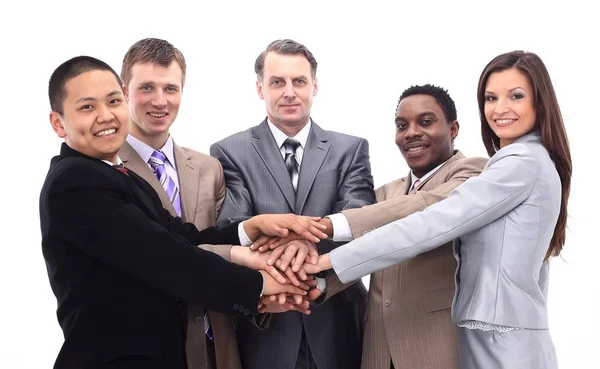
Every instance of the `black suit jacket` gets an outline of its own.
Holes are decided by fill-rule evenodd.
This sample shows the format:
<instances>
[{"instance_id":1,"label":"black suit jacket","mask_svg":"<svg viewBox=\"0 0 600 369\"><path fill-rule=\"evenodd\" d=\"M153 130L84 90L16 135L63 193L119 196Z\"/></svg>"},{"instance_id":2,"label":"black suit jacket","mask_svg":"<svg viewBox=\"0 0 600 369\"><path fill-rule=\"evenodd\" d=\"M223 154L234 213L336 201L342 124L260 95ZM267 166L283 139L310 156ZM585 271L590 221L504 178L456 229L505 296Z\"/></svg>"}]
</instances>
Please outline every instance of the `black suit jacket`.
<instances>
[{"instance_id":1,"label":"black suit jacket","mask_svg":"<svg viewBox=\"0 0 600 369\"><path fill-rule=\"evenodd\" d=\"M185 369L185 327L187 302L197 303L209 309L232 315L255 314L262 285L262 277L258 272L229 263L217 255L191 246L203 243L214 244L238 244L237 224L221 229L209 228L201 232L192 224L173 217L162 207L158 196L148 183L131 171L126 175L100 160L85 156L63 144L60 155L53 159L40 196L40 211L43 251L52 288L58 300L57 316L64 333L65 341L54 368L102 368L137 357L152 361L153 368Z\"/></svg>"}]
</instances>

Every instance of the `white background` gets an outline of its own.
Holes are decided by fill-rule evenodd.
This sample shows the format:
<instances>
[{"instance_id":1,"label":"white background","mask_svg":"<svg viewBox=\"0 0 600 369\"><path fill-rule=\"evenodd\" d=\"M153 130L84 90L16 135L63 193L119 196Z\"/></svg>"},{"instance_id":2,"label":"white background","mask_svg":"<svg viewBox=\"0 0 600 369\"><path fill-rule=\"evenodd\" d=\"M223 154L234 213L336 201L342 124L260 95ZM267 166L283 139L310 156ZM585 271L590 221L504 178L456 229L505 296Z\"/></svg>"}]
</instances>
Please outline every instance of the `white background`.
<instances>
[{"instance_id":1,"label":"white background","mask_svg":"<svg viewBox=\"0 0 600 369\"><path fill-rule=\"evenodd\" d=\"M0 223L0 368L51 368L62 342L62 334L55 316L56 301L50 289L41 250L38 205L38 197L51 157L59 152L60 140L54 135L48 120L47 80L55 67L72 56L87 54L103 59L119 71L122 57L131 44L144 37L166 38L184 53L189 69L180 113L172 132L178 143L207 153L212 142L261 122L265 115L264 105L255 94L254 58L274 39L291 38L307 45L319 62L320 89L311 113L316 122L325 128L365 137L369 140L373 175L377 186L407 174L407 168L394 143L394 113L399 94L412 84L433 83L447 88L456 102L461 129L455 145L469 156L486 156L480 137L476 95L478 77L486 63L500 53L520 48L538 53L545 62L552 76L571 144L574 171L569 209L569 231L563 256L553 260L549 296L550 325L561 368L597 368L600 326L599 249L594 233L598 226L598 191L592 177L597 168L599 87L598 14L585 2L489 1L485 2L427 1L354 2L310 1L181 2L177 1L39 1L4 2L0 7L0 58L3 86L0 90L3 160L1 187L2 219Z\"/></svg>"}]
</instances>

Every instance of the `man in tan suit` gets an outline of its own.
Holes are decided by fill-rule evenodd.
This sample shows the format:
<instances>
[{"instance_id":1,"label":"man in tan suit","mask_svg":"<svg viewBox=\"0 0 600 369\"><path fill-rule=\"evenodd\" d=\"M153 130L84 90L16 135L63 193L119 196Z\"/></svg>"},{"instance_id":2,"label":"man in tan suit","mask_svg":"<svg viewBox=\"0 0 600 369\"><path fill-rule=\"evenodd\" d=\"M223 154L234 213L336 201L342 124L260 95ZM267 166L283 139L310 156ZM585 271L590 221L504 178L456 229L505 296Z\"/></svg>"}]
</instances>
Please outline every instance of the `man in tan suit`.
<instances>
[{"instance_id":1,"label":"man in tan suit","mask_svg":"<svg viewBox=\"0 0 600 369\"><path fill-rule=\"evenodd\" d=\"M214 225L225 196L225 187L222 167L219 161L207 155L175 144L169 132L178 112L185 80L186 67L184 55L168 41L150 38L141 40L132 45L124 57L121 73L125 93L129 104L130 134L118 154L124 164L150 183L159 195L163 205L172 215L180 216L184 221L194 223L200 230ZM241 369L237 344L230 317L214 312L206 313L202 307L190 305L188 311L186 354L189 369ZM208 249L229 260L230 246L214 246L204 245L203 248Z\"/></svg>"},{"instance_id":2,"label":"man in tan suit","mask_svg":"<svg viewBox=\"0 0 600 369\"><path fill-rule=\"evenodd\" d=\"M450 243L403 263L373 274L370 281L367 318L363 343L362 369L402 368L411 369L458 369L456 327L451 318L450 310L454 293L454 276L456 264ZM465 158L461 152L454 150L454 142L459 130L455 105L446 90L435 86L426 85L409 87L400 97L396 115L396 143L411 170L407 176L384 185L376 190L378 204L343 211L322 220L328 227L327 233L336 241L348 241L395 220L405 217L447 197L450 192L470 177L478 175L488 160L483 158ZM326 294L320 298L324 300L346 288L334 275L327 280Z\"/></svg>"}]
</instances>

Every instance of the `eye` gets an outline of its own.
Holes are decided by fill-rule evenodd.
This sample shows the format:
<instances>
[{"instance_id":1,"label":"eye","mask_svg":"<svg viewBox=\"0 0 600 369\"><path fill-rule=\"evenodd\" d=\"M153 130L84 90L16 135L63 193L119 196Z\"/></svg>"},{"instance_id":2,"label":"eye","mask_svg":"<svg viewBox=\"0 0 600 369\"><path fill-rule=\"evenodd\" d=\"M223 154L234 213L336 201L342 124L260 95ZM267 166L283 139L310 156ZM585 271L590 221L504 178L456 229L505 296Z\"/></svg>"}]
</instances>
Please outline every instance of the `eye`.
<instances>
[{"instance_id":1,"label":"eye","mask_svg":"<svg viewBox=\"0 0 600 369\"><path fill-rule=\"evenodd\" d=\"M146 91L151 91L153 89L152 86L148 85L143 85L142 87L141 85L141 90Z\"/></svg>"},{"instance_id":2,"label":"eye","mask_svg":"<svg viewBox=\"0 0 600 369\"><path fill-rule=\"evenodd\" d=\"M167 92L169 92L174 93L179 91L177 87L171 86L170 86L166 88Z\"/></svg>"},{"instance_id":3,"label":"eye","mask_svg":"<svg viewBox=\"0 0 600 369\"><path fill-rule=\"evenodd\" d=\"M519 100L524 98L525 97L523 93L517 92L515 93L510 97L514 100Z\"/></svg>"},{"instance_id":4,"label":"eye","mask_svg":"<svg viewBox=\"0 0 600 369\"><path fill-rule=\"evenodd\" d=\"M86 104L84 105L79 108L79 110L84 111L88 111L93 109L93 106L90 104Z\"/></svg>"},{"instance_id":5,"label":"eye","mask_svg":"<svg viewBox=\"0 0 600 369\"><path fill-rule=\"evenodd\" d=\"M426 118L422 120L421 123L423 125L429 125L433 123L434 122L430 119Z\"/></svg>"},{"instance_id":6,"label":"eye","mask_svg":"<svg viewBox=\"0 0 600 369\"><path fill-rule=\"evenodd\" d=\"M495 96L491 95L486 95L484 98L486 102L493 102L497 100L497 98Z\"/></svg>"},{"instance_id":7,"label":"eye","mask_svg":"<svg viewBox=\"0 0 600 369\"><path fill-rule=\"evenodd\" d=\"M111 105L119 105L122 101L122 99L118 98L114 98L116 99L112 99L109 103Z\"/></svg>"},{"instance_id":8,"label":"eye","mask_svg":"<svg viewBox=\"0 0 600 369\"><path fill-rule=\"evenodd\" d=\"M306 83L306 81L301 79L296 80L294 81L296 85L300 86L304 86Z\"/></svg>"},{"instance_id":9,"label":"eye","mask_svg":"<svg viewBox=\"0 0 600 369\"><path fill-rule=\"evenodd\" d=\"M282 85L282 81L278 80L274 80L269 83L273 86L280 86Z\"/></svg>"},{"instance_id":10,"label":"eye","mask_svg":"<svg viewBox=\"0 0 600 369\"><path fill-rule=\"evenodd\" d=\"M407 125L404 123L396 123L396 127L398 131L400 131L406 129Z\"/></svg>"}]
</instances>

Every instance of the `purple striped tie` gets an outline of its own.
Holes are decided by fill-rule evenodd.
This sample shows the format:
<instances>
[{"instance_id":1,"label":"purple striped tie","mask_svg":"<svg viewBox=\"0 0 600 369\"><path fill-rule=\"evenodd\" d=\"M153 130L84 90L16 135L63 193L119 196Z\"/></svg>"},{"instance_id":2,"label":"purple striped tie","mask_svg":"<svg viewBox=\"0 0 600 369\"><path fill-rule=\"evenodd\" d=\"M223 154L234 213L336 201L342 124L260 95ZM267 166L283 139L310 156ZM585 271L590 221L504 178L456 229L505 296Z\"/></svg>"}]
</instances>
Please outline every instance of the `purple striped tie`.
<instances>
[{"instance_id":1,"label":"purple striped tie","mask_svg":"<svg viewBox=\"0 0 600 369\"><path fill-rule=\"evenodd\" d=\"M177 215L181 217L181 206L179 189L173 180L168 174L165 167L166 156L162 152L158 151L154 151L149 160L149 163L153 169L156 177L165 191L167 195L174 207Z\"/></svg>"}]
</instances>

